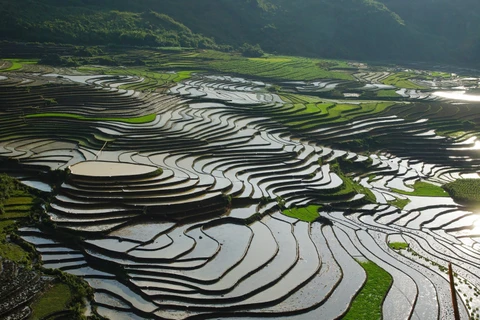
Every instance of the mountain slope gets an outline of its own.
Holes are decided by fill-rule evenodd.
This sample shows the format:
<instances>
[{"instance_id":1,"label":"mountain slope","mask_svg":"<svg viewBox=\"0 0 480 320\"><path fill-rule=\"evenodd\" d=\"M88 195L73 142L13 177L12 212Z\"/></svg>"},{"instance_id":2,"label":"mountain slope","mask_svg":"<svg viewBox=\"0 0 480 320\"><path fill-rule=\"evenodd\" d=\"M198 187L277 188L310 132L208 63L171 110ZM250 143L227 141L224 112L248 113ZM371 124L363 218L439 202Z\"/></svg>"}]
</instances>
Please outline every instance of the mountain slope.
<instances>
[{"instance_id":1,"label":"mountain slope","mask_svg":"<svg viewBox=\"0 0 480 320\"><path fill-rule=\"evenodd\" d=\"M5 18L0 21L0 39L31 41L48 41L78 44L106 44L162 46L175 46L213 48L223 45L238 47L244 43L259 44L268 52L309 56L370 60L387 60L457 62L477 63L475 54L480 52L480 4L472 0L466 0L461 3L451 0L201 0L116 0L95 1L91 0L18 0L14 2L7 0L0 0L0 14Z\"/></svg>"}]
</instances>

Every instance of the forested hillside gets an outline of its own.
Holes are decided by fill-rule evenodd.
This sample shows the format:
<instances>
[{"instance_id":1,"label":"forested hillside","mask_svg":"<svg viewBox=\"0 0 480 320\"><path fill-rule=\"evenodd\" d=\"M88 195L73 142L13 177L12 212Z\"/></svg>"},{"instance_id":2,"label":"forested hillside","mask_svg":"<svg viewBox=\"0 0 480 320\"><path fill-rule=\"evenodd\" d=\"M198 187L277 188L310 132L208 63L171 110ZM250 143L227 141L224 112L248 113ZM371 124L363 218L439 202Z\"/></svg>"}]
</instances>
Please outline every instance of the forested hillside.
<instances>
[{"instance_id":1,"label":"forested hillside","mask_svg":"<svg viewBox=\"0 0 480 320\"><path fill-rule=\"evenodd\" d=\"M90 0L0 0L0 11L2 18L0 22L1 39L79 44L106 44L148 46L176 46L201 48L236 49L244 43L259 44L268 52L299 55L369 60L432 61L476 65L480 51L480 2L473 0L454 1L450 0L201 0L139 0L135 1L119 0L94 1Z\"/></svg>"}]
</instances>

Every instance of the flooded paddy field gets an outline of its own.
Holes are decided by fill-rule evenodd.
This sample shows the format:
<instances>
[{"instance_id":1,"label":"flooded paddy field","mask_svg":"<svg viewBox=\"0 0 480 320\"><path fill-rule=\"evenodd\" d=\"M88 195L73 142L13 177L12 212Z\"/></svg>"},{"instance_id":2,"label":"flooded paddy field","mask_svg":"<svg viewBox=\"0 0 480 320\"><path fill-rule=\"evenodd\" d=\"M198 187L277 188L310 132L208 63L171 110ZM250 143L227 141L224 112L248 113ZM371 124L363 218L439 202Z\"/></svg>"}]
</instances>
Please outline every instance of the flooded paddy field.
<instances>
[{"instance_id":1,"label":"flooded paddy field","mask_svg":"<svg viewBox=\"0 0 480 320\"><path fill-rule=\"evenodd\" d=\"M25 181L27 185L52 194L52 201L44 208L56 230L45 228L21 228L18 234L38 250L45 266L83 277L96 292L92 304L99 314L114 319L203 319L213 318L256 319L262 318L319 319L356 318L357 305L374 291L378 298L368 308L388 319L451 319L453 314L447 270L448 262L453 264L461 319L477 319L480 315L480 212L473 206L455 202L440 186L462 178L478 178L480 159L477 136L480 125L480 107L474 98L448 94L459 81L411 81L406 88L388 72L355 72L355 80L289 81L279 91L271 90L269 81L229 75L197 73L163 91L135 90L147 79L134 76L62 75L60 69L46 74L6 73L0 77L0 155L2 170ZM347 99L323 95L333 90L360 93ZM62 180L53 185L45 176L62 170ZM357 99L366 92L376 99ZM378 276L383 287L370 281Z\"/></svg>"}]
</instances>

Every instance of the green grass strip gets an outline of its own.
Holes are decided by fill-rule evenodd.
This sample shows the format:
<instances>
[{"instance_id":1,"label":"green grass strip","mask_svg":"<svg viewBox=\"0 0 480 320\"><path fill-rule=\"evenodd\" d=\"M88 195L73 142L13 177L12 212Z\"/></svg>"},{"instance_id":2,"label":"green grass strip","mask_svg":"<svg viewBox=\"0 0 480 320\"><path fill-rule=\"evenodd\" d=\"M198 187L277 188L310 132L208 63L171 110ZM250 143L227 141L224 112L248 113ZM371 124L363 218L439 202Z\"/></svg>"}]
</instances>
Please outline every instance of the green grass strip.
<instances>
[{"instance_id":1,"label":"green grass strip","mask_svg":"<svg viewBox=\"0 0 480 320\"><path fill-rule=\"evenodd\" d=\"M407 205L412 201L408 199L402 199L398 198L395 200L387 202L391 205L396 207L400 209L404 209L406 205Z\"/></svg>"},{"instance_id":2,"label":"green grass strip","mask_svg":"<svg viewBox=\"0 0 480 320\"><path fill-rule=\"evenodd\" d=\"M28 253L18 245L7 240L7 236L16 230L17 226L16 221L27 218L30 213L31 204L33 199L31 197L21 196L17 197L15 196L4 200L0 200L0 205L4 208L5 212L0 215L0 257L19 263L27 263L29 259Z\"/></svg>"},{"instance_id":3,"label":"green grass strip","mask_svg":"<svg viewBox=\"0 0 480 320\"><path fill-rule=\"evenodd\" d=\"M312 222L319 217L318 211L321 206L315 205L309 205L311 206L297 208L285 209L282 213L287 216L298 219L302 221L308 222Z\"/></svg>"},{"instance_id":4,"label":"green grass strip","mask_svg":"<svg viewBox=\"0 0 480 320\"><path fill-rule=\"evenodd\" d=\"M445 190L438 186L431 184L427 182L419 181L418 181L413 185L414 191L412 192L408 192L401 190L392 188L394 189L391 190L400 194L415 196L441 197L448 197L449 195Z\"/></svg>"},{"instance_id":5,"label":"green grass strip","mask_svg":"<svg viewBox=\"0 0 480 320\"><path fill-rule=\"evenodd\" d=\"M391 249L396 250L405 250L410 246L406 243L402 242L391 242L387 244Z\"/></svg>"},{"instance_id":6,"label":"green grass strip","mask_svg":"<svg viewBox=\"0 0 480 320\"><path fill-rule=\"evenodd\" d=\"M14 243L7 241L7 235L10 235L16 228L16 222L13 220L5 220L0 222L0 256L4 259L10 260L19 263L26 263L29 261L28 254L19 246ZM12 213L7 213L4 215L0 215L0 217L4 218L8 218ZM22 215L26 217L26 214Z\"/></svg>"},{"instance_id":7,"label":"green grass strip","mask_svg":"<svg viewBox=\"0 0 480 320\"><path fill-rule=\"evenodd\" d=\"M155 120L157 114L151 114L139 117L127 118L102 118L92 117L92 118L74 114L58 113L41 113L39 114L34 114L26 115L25 118L49 118L53 117L60 118L74 119L84 121L112 121L133 124L142 124L151 122Z\"/></svg>"},{"instance_id":8,"label":"green grass strip","mask_svg":"<svg viewBox=\"0 0 480 320\"><path fill-rule=\"evenodd\" d=\"M45 292L45 293L32 304L32 314L30 319L34 320L37 319L42 319L46 316L50 314L68 309L68 305L72 299L72 295L69 286L65 284L56 284Z\"/></svg>"},{"instance_id":9,"label":"green grass strip","mask_svg":"<svg viewBox=\"0 0 480 320\"><path fill-rule=\"evenodd\" d=\"M199 71L181 71L176 73L177 76L172 80L177 83L187 79L191 78L193 72L194 73Z\"/></svg>"},{"instance_id":10,"label":"green grass strip","mask_svg":"<svg viewBox=\"0 0 480 320\"><path fill-rule=\"evenodd\" d=\"M376 92L377 97L382 98L397 98L402 96L398 94L397 95L396 90L380 90Z\"/></svg>"},{"instance_id":11,"label":"green grass strip","mask_svg":"<svg viewBox=\"0 0 480 320\"><path fill-rule=\"evenodd\" d=\"M416 89L428 89L428 88L418 85L409 80L418 76L414 73L404 72L398 72L400 73L393 74L389 76L382 81L384 84L396 86L397 88Z\"/></svg>"},{"instance_id":12,"label":"green grass strip","mask_svg":"<svg viewBox=\"0 0 480 320\"><path fill-rule=\"evenodd\" d=\"M3 59L3 61L7 61L11 63L12 65L8 68L4 69L0 69L0 72L6 72L15 71L20 69L23 68L23 65L32 64L37 64L39 60L35 59Z\"/></svg>"},{"instance_id":13,"label":"green grass strip","mask_svg":"<svg viewBox=\"0 0 480 320\"><path fill-rule=\"evenodd\" d=\"M391 275L371 261L359 262L364 269L367 275L367 281L352 303L351 307L343 318L349 320L369 320L382 319L382 307L384 299L392 283L392 279Z\"/></svg>"}]
</instances>

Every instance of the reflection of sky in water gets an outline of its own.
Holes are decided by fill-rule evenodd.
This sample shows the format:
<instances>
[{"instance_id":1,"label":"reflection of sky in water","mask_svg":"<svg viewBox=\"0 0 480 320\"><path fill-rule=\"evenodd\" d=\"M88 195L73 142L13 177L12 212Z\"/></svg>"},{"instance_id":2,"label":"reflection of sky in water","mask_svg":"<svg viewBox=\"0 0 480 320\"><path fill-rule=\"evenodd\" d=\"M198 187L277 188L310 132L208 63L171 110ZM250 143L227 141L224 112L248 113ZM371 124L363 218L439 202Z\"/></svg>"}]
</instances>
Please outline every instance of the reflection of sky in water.
<instances>
[{"instance_id":1,"label":"reflection of sky in water","mask_svg":"<svg viewBox=\"0 0 480 320\"><path fill-rule=\"evenodd\" d=\"M434 92L433 94L440 97L450 99L468 101L480 101L480 96L476 95L464 94L467 92L465 91L447 91L449 92L444 91L440 91L438 92Z\"/></svg>"},{"instance_id":2,"label":"reflection of sky in water","mask_svg":"<svg viewBox=\"0 0 480 320\"><path fill-rule=\"evenodd\" d=\"M468 139L457 144L456 143L454 148L447 148L447 150L480 150L480 140L476 139L478 138L474 136L469 138ZM465 147L456 147L459 146L463 146L461 145L465 145Z\"/></svg>"},{"instance_id":3,"label":"reflection of sky in water","mask_svg":"<svg viewBox=\"0 0 480 320\"><path fill-rule=\"evenodd\" d=\"M477 218L472 224L472 234L479 235L480 235L480 212L475 212L476 216L477 214Z\"/></svg>"}]
</instances>

